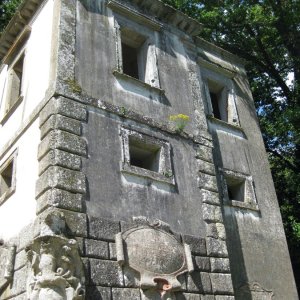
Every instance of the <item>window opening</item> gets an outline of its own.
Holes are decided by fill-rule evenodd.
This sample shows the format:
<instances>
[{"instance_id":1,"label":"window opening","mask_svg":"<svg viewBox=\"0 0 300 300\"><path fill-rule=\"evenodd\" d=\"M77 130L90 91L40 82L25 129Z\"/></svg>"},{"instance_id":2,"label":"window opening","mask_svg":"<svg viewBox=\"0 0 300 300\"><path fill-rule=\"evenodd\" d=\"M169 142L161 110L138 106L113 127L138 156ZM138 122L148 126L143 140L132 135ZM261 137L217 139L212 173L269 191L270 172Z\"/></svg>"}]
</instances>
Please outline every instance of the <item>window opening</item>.
<instances>
[{"instance_id":1,"label":"window opening","mask_svg":"<svg viewBox=\"0 0 300 300\"><path fill-rule=\"evenodd\" d=\"M0 197L10 189L12 188L13 176L13 161L12 161L1 171L0 176Z\"/></svg>"},{"instance_id":2,"label":"window opening","mask_svg":"<svg viewBox=\"0 0 300 300\"><path fill-rule=\"evenodd\" d=\"M130 164L133 166L139 167L141 168L150 170L155 172L159 172L159 168L160 154L161 148L159 145L149 144L131 137L129 137L129 148Z\"/></svg>"},{"instance_id":3,"label":"window opening","mask_svg":"<svg viewBox=\"0 0 300 300\"><path fill-rule=\"evenodd\" d=\"M6 110L7 111L17 102L21 95L22 80L23 70L24 58L24 54L22 54L18 61L14 64L10 70L9 75L9 92Z\"/></svg>"},{"instance_id":4,"label":"window opening","mask_svg":"<svg viewBox=\"0 0 300 300\"><path fill-rule=\"evenodd\" d=\"M143 81L145 80L145 73L147 54L147 48L146 37L143 36L127 28L123 28L121 31L121 39L122 55L123 69L123 73L140 80Z\"/></svg>"},{"instance_id":5,"label":"window opening","mask_svg":"<svg viewBox=\"0 0 300 300\"><path fill-rule=\"evenodd\" d=\"M225 87L220 85L220 84L210 81L208 81L208 86L211 104L212 108L212 112L215 118L222 120L226 122L228 121L228 95L226 90Z\"/></svg>"},{"instance_id":6,"label":"window opening","mask_svg":"<svg viewBox=\"0 0 300 300\"><path fill-rule=\"evenodd\" d=\"M240 178L226 177L226 181L227 189L229 200L233 200L243 202L245 201L245 180L244 178Z\"/></svg>"}]
</instances>

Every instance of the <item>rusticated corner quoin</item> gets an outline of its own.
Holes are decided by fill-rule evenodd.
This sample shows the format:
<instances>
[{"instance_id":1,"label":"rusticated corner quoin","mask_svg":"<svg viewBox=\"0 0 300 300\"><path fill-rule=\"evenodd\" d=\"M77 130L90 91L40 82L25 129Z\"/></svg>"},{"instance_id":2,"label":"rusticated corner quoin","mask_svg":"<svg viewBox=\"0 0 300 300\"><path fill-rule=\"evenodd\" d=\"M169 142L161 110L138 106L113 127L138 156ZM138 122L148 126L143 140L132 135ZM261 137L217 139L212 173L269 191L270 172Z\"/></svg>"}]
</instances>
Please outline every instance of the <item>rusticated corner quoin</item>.
<instances>
[{"instance_id":1,"label":"rusticated corner quoin","mask_svg":"<svg viewBox=\"0 0 300 300\"><path fill-rule=\"evenodd\" d=\"M51 99L40 113L40 120L41 140L38 151L39 167L39 178L36 185L37 211L38 214L50 207L54 207L76 212L83 212L83 204L82 206L83 196L86 191L86 183L85 176L81 170L81 158L86 156L87 152L86 142L81 136L81 124L87 120L87 112L85 106L74 101L63 97L60 97Z\"/></svg>"}]
</instances>

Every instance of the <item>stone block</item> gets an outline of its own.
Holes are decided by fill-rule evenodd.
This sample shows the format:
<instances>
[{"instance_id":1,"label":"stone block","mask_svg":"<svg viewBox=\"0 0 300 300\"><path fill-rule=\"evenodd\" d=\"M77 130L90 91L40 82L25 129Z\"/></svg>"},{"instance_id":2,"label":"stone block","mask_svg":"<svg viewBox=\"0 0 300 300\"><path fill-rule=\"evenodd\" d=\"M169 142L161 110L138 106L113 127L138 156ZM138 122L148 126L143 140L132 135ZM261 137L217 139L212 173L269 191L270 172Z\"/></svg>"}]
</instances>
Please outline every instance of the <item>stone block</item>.
<instances>
[{"instance_id":1,"label":"stone block","mask_svg":"<svg viewBox=\"0 0 300 300\"><path fill-rule=\"evenodd\" d=\"M112 288L112 299L115 300L122 300L126 299L135 300L140 300L141 298L139 289L135 289L131 288L132 289L118 288Z\"/></svg>"},{"instance_id":2,"label":"stone block","mask_svg":"<svg viewBox=\"0 0 300 300\"><path fill-rule=\"evenodd\" d=\"M216 295L215 298L215 300L235 300L235 297L234 296L220 295Z\"/></svg>"},{"instance_id":3,"label":"stone block","mask_svg":"<svg viewBox=\"0 0 300 300\"><path fill-rule=\"evenodd\" d=\"M27 266L24 266L24 267L14 272L13 280L11 285L10 288L10 296L17 295L18 295L25 292L26 290L27 279L29 270L28 270Z\"/></svg>"},{"instance_id":4,"label":"stone block","mask_svg":"<svg viewBox=\"0 0 300 300\"><path fill-rule=\"evenodd\" d=\"M175 294L176 300L201 300L200 295L201 294L187 293L178 292L176 293Z\"/></svg>"},{"instance_id":5,"label":"stone block","mask_svg":"<svg viewBox=\"0 0 300 300\"><path fill-rule=\"evenodd\" d=\"M215 296L213 295L201 295L201 300L215 300Z\"/></svg>"},{"instance_id":6,"label":"stone block","mask_svg":"<svg viewBox=\"0 0 300 300\"><path fill-rule=\"evenodd\" d=\"M222 257L228 257L228 254L226 242L222 240L208 237L206 240L207 242L207 253L209 256Z\"/></svg>"},{"instance_id":7,"label":"stone block","mask_svg":"<svg viewBox=\"0 0 300 300\"><path fill-rule=\"evenodd\" d=\"M207 224L206 225L207 236L209 237L212 237L216 239L226 240L226 235L225 228L223 224L224 223L209 223Z\"/></svg>"},{"instance_id":8,"label":"stone block","mask_svg":"<svg viewBox=\"0 0 300 300\"><path fill-rule=\"evenodd\" d=\"M219 194L215 192L210 191L203 189L200 190L200 191L202 202L205 203L216 205L220 205L220 201Z\"/></svg>"},{"instance_id":9,"label":"stone block","mask_svg":"<svg viewBox=\"0 0 300 300\"><path fill-rule=\"evenodd\" d=\"M107 242L89 239L85 239L85 255L88 257L100 258L107 259L109 258L108 245L108 243Z\"/></svg>"},{"instance_id":10,"label":"stone block","mask_svg":"<svg viewBox=\"0 0 300 300\"><path fill-rule=\"evenodd\" d=\"M24 249L22 250L16 254L14 265L14 269L16 270L20 269L25 266L28 262L26 251Z\"/></svg>"},{"instance_id":11,"label":"stone block","mask_svg":"<svg viewBox=\"0 0 300 300\"><path fill-rule=\"evenodd\" d=\"M37 203L37 212L38 214L44 210L49 207L55 207L64 209L68 210L81 212L83 209L83 195L81 194L77 194L71 193L67 191L54 188L49 190L48 190L39 197L38 196Z\"/></svg>"},{"instance_id":12,"label":"stone block","mask_svg":"<svg viewBox=\"0 0 300 300\"><path fill-rule=\"evenodd\" d=\"M122 270L118 263L114 261L105 260L91 259L90 259L91 281L92 284L103 286L107 286L122 287L123 285L123 277Z\"/></svg>"},{"instance_id":13,"label":"stone block","mask_svg":"<svg viewBox=\"0 0 300 300\"><path fill-rule=\"evenodd\" d=\"M195 256L194 259L194 265L196 270L204 271L209 272L210 270L210 262L209 257L203 257Z\"/></svg>"},{"instance_id":14,"label":"stone block","mask_svg":"<svg viewBox=\"0 0 300 300\"><path fill-rule=\"evenodd\" d=\"M209 275L209 273L195 271L187 275L187 291L190 292L209 293L212 291L211 283Z\"/></svg>"},{"instance_id":15,"label":"stone block","mask_svg":"<svg viewBox=\"0 0 300 300\"><path fill-rule=\"evenodd\" d=\"M112 260L117 260L116 252L116 248L115 243L109 243L109 259Z\"/></svg>"},{"instance_id":16,"label":"stone block","mask_svg":"<svg viewBox=\"0 0 300 300\"><path fill-rule=\"evenodd\" d=\"M87 235L87 223L86 214L82 213L73 212L64 210L60 210L64 213L66 221L67 228L68 228L73 236L80 237L86 237Z\"/></svg>"},{"instance_id":17,"label":"stone block","mask_svg":"<svg viewBox=\"0 0 300 300\"><path fill-rule=\"evenodd\" d=\"M45 137L47 133L54 129L58 129L69 132L76 135L81 135L82 128L81 123L80 121L56 114L57 115L53 115L41 126L40 130L41 134L41 139Z\"/></svg>"},{"instance_id":18,"label":"stone block","mask_svg":"<svg viewBox=\"0 0 300 300\"><path fill-rule=\"evenodd\" d=\"M197 163L199 172L202 173L213 175L217 174L215 172L215 168L214 164L211 163L206 161L200 160L198 158Z\"/></svg>"},{"instance_id":19,"label":"stone block","mask_svg":"<svg viewBox=\"0 0 300 300\"><path fill-rule=\"evenodd\" d=\"M37 181L36 186L36 197L37 197L51 188L55 188L65 190L73 193L77 193L84 194L86 191L86 186L85 175L79 171L75 171L67 169L57 166L51 166L41 175Z\"/></svg>"},{"instance_id":20,"label":"stone block","mask_svg":"<svg viewBox=\"0 0 300 300\"><path fill-rule=\"evenodd\" d=\"M211 257L210 259L211 271L216 273L220 272L221 273L230 273L230 263L228 258L215 258Z\"/></svg>"},{"instance_id":21,"label":"stone block","mask_svg":"<svg viewBox=\"0 0 300 300\"><path fill-rule=\"evenodd\" d=\"M206 243L204 238L188 235L184 235L183 237L183 241L189 245L191 250L192 254L197 255L206 255Z\"/></svg>"},{"instance_id":22,"label":"stone block","mask_svg":"<svg viewBox=\"0 0 300 300\"><path fill-rule=\"evenodd\" d=\"M196 150L196 157L197 159L201 159L205 161L211 162L213 161L213 157L212 148L204 146L205 145L198 145L197 149Z\"/></svg>"},{"instance_id":23,"label":"stone block","mask_svg":"<svg viewBox=\"0 0 300 300\"><path fill-rule=\"evenodd\" d=\"M111 300L111 288L107 287L91 286L87 286L86 289L86 299L89 300Z\"/></svg>"},{"instance_id":24,"label":"stone block","mask_svg":"<svg viewBox=\"0 0 300 300\"><path fill-rule=\"evenodd\" d=\"M43 173L48 167L53 166L59 166L67 168L73 170L80 170L81 166L81 157L77 155L71 153L56 149L52 150L50 150L41 160L39 163L39 175Z\"/></svg>"},{"instance_id":25,"label":"stone block","mask_svg":"<svg viewBox=\"0 0 300 300\"><path fill-rule=\"evenodd\" d=\"M212 291L213 289L214 294L219 294L217 293L224 294L233 294L233 288L232 283L231 274L211 273L210 272L210 276L212 287Z\"/></svg>"},{"instance_id":26,"label":"stone block","mask_svg":"<svg viewBox=\"0 0 300 300\"><path fill-rule=\"evenodd\" d=\"M70 99L69 99L62 97L54 98L53 96L43 109L40 114L40 125L44 124L47 119L52 115L56 114L60 114L71 118L83 121L87 120L87 113L85 105L83 105Z\"/></svg>"},{"instance_id":27,"label":"stone block","mask_svg":"<svg viewBox=\"0 0 300 300\"><path fill-rule=\"evenodd\" d=\"M210 222L215 222L215 223L219 222L223 222L222 212L220 207L213 205L204 203L202 204L203 218L204 220Z\"/></svg>"},{"instance_id":28,"label":"stone block","mask_svg":"<svg viewBox=\"0 0 300 300\"><path fill-rule=\"evenodd\" d=\"M204 189L215 192L218 192L218 188L217 183L216 176L211 175L207 174L201 173L198 178L198 187L202 189Z\"/></svg>"},{"instance_id":29,"label":"stone block","mask_svg":"<svg viewBox=\"0 0 300 300\"><path fill-rule=\"evenodd\" d=\"M86 156L87 150L86 141L80 137L74 134L65 131L59 130L52 130L46 135L39 145L38 150L38 158L39 160L48 153L51 149L58 149L75 154L81 155L82 156Z\"/></svg>"},{"instance_id":30,"label":"stone block","mask_svg":"<svg viewBox=\"0 0 300 300\"><path fill-rule=\"evenodd\" d=\"M80 237L75 237L75 239L77 242L79 252L80 256L84 256L84 248L85 250L84 245L84 238Z\"/></svg>"},{"instance_id":31,"label":"stone block","mask_svg":"<svg viewBox=\"0 0 300 300\"><path fill-rule=\"evenodd\" d=\"M111 241L115 241L115 235L120 231L120 227L119 222L117 222L101 218L97 218L92 216L89 216L89 237L96 239Z\"/></svg>"}]
</instances>

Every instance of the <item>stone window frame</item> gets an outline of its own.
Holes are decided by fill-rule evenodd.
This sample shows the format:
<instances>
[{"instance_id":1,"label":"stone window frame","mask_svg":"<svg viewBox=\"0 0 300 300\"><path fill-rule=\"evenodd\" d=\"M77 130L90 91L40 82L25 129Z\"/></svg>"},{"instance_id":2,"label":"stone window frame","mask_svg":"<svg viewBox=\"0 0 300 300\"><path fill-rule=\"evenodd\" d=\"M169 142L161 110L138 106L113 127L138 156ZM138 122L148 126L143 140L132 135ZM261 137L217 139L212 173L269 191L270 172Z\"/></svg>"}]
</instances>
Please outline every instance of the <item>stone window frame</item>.
<instances>
[{"instance_id":1,"label":"stone window frame","mask_svg":"<svg viewBox=\"0 0 300 300\"><path fill-rule=\"evenodd\" d=\"M116 65L113 71L113 73L117 79L129 81L141 87L158 93L163 95L164 91L160 88L159 69L158 67L157 52L159 33L162 27L162 25L156 21L146 16L141 14L133 9L121 4L121 3L114 1L109 1L107 5L113 12L115 34L116 54ZM136 35L143 36L145 40L144 44L148 43L143 51L145 52L147 56L145 70L145 80L138 79L124 73L123 70L122 47L122 31L125 32L126 30L134 32Z\"/></svg>"},{"instance_id":2,"label":"stone window frame","mask_svg":"<svg viewBox=\"0 0 300 300\"><path fill-rule=\"evenodd\" d=\"M238 172L221 168L219 168L219 171L221 175L221 181L223 201L224 204L227 205L243 209L247 209L257 211L259 211L259 209L255 191L255 186L254 181L251 175L248 175ZM243 182L244 180L244 201L241 201L230 199L228 193L228 186L226 180L226 178L236 179L238 181L242 180Z\"/></svg>"},{"instance_id":3,"label":"stone window frame","mask_svg":"<svg viewBox=\"0 0 300 300\"><path fill-rule=\"evenodd\" d=\"M122 127L120 129L120 134L122 141L122 153L121 172L127 173L133 175L173 185L175 185L175 177L173 171L171 157L171 146L169 142L147 134L134 130ZM159 168L158 172L132 165L131 165L130 161L129 142L130 136L146 144L157 145L160 147Z\"/></svg>"},{"instance_id":4,"label":"stone window frame","mask_svg":"<svg viewBox=\"0 0 300 300\"><path fill-rule=\"evenodd\" d=\"M0 193L0 206L12 195L15 193L16 189L16 173L18 149L15 149L13 153L0 165L0 177L2 173L12 162L12 178L11 187L2 194L2 196Z\"/></svg>"},{"instance_id":5,"label":"stone window frame","mask_svg":"<svg viewBox=\"0 0 300 300\"><path fill-rule=\"evenodd\" d=\"M24 98L24 92L23 88L24 74L26 59L26 50L27 42L29 38L31 31L31 26L26 26L10 49L7 54L3 59L3 63L0 70L7 69L6 73L5 80L3 87L3 90L0 101L1 105L1 115L0 124L2 125L6 122L16 109L20 105ZM22 73L20 85L20 93L18 99L14 100L12 105L10 105L10 92L12 82L9 77L16 64L20 61L21 57L23 61L22 64Z\"/></svg>"},{"instance_id":6,"label":"stone window frame","mask_svg":"<svg viewBox=\"0 0 300 300\"><path fill-rule=\"evenodd\" d=\"M232 77L234 75L225 73L217 72L215 70L211 70L203 68L201 71L202 78L204 86L204 92L206 101L206 105L207 117L211 120L218 122L235 126L240 127L240 124L236 104L236 94ZM223 103L225 102L227 114L226 120L217 118L214 115L213 111L213 107L210 95L210 90L211 92L210 86L219 86L221 100Z\"/></svg>"}]
</instances>

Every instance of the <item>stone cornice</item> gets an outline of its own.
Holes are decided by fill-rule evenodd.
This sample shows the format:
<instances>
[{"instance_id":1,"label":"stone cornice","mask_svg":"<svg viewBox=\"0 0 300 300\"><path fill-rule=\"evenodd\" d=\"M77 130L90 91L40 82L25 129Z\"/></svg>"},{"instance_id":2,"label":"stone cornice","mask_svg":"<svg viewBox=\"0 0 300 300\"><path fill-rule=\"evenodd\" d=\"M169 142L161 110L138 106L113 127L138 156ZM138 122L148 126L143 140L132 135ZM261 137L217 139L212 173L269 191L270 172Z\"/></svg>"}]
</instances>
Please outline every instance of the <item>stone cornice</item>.
<instances>
[{"instance_id":1,"label":"stone cornice","mask_svg":"<svg viewBox=\"0 0 300 300\"><path fill-rule=\"evenodd\" d=\"M0 37L0 61L5 57L17 38L24 29L26 25L28 25L31 19L41 5L45 1L41 0L23 0L21 4L17 10L15 14L3 32Z\"/></svg>"}]
</instances>

